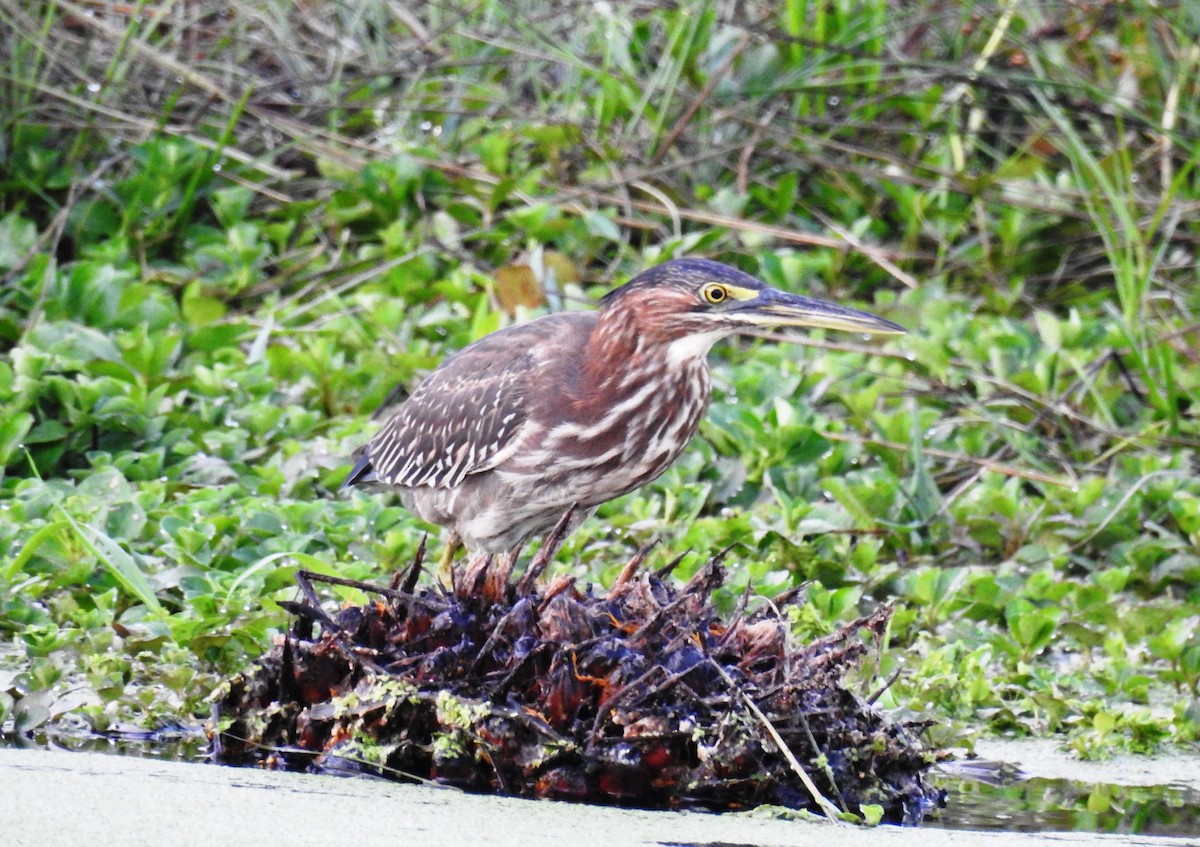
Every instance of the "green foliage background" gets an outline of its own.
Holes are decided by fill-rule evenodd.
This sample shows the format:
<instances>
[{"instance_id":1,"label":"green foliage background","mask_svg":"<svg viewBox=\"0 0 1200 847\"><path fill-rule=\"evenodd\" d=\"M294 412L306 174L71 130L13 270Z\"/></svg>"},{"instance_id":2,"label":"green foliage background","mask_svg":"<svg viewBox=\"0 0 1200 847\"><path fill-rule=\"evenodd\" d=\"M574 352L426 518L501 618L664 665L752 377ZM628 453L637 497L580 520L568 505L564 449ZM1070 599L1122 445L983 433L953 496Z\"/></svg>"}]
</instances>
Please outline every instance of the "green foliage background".
<instances>
[{"instance_id":1,"label":"green foliage background","mask_svg":"<svg viewBox=\"0 0 1200 847\"><path fill-rule=\"evenodd\" d=\"M375 408L466 342L542 308L578 308L643 267L683 253L731 261L773 284L867 307L913 329L881 348L834 336L795 346L744 339L716 351L716 398L699 440L663 479L603 509L560 552L559 567L602 582L651 537L658 564L690 549L684 572L731 543L732 597L748 582L765 595L806 582L811 603L795 622L799 636L819 634L882 602L897 604L890 640L860 681L866 692L897 676L880 702L936 720L935 741L966 741L979 732L1056 733L1086 754L1196 740L1200 727L1200 289L1197 285L1200 22L1191 4L884 2L520 3L136 3L125 6L0 2L0 581L0 713L4 733L67 733L196 722L216 681L248 663L287 622L275 601L291 597L296 567L379 580L412 557L426 527L384 497L333 494ZM551 294L549 307L501 309L498 268L528 264Z\"/></svg>"}]
</instances>

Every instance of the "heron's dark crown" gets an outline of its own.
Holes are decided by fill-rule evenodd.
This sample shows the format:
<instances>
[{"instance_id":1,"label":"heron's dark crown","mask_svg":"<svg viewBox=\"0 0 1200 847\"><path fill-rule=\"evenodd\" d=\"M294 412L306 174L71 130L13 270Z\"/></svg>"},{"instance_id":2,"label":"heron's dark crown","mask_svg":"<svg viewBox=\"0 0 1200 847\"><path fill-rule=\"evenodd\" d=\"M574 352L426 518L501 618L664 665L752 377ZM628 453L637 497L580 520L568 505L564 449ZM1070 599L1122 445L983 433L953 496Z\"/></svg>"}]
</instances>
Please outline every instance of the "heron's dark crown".
<instances>
[{"instance_id":1,"label":"heron's dark crown","mask_svg":"<svg viewBox=\"0 0 1200 847\"><path fill-rule=\"evenodd\" d=\"M694 291L704 284L714 282L747 289L760 290L765 287L763 283L751 276L733 267L714 261L698 258L683 258L670 261L643 271L625 284L607 293L600 301L601 307L607 307L632 292L653 289L671 288L686 291Z\"/></svg>"}]
</instances>

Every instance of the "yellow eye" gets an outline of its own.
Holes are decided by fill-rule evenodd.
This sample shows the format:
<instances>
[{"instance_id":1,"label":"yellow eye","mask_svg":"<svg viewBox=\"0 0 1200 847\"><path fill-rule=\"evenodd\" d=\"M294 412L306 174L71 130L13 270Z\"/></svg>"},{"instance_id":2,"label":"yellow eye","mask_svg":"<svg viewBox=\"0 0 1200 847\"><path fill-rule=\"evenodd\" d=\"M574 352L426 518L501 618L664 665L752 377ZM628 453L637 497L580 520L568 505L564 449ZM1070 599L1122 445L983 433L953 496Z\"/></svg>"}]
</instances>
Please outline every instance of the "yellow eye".
<instances>
[{"instance_id":1,"label":"yellow eye","mask_svg":"<svg viewBox=\"0 0 1200 847\"><path fill-rule=\"evenodd\" d=\"M711 304L719 304L726 300L728 296L728 292L726 288L719 284L710 284L703 289L702 295L707 302Z\"/></svg>"}]
</instances>

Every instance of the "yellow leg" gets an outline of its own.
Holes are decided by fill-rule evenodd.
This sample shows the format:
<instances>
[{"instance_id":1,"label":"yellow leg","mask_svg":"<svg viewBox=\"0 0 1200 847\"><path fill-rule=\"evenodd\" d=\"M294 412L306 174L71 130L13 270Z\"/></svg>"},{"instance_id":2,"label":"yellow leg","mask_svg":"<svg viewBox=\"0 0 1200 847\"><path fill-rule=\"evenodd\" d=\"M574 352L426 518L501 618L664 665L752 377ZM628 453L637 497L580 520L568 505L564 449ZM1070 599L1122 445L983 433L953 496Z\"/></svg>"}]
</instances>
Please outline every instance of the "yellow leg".
<instances>
[{"instance_id":1,"label":"yellow leg","mask_svg":"<svg viewBox=\"0 0 1200 847\"><path fill-rule=\"evenodd\" d=\"M435 578L439 584L448 590L453 590L453 561L458 549L462 546L461 541L457 533L452 529L436 566Z\"/></svg>"}]
</instances>

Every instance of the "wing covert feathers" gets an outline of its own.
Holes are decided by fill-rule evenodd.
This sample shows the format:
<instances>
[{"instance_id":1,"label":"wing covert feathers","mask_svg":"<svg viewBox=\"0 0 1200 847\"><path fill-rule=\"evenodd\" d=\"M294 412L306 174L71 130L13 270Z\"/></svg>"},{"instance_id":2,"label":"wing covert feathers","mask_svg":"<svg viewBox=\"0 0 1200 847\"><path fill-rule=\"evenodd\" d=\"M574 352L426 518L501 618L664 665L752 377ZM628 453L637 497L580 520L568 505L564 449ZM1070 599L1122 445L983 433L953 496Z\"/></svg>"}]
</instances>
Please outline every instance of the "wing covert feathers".
<instances>
[{"instance_id":1,"label":"wing covert feathers","mask_svg":"<svg viewBox=\"0 0 1200 847\"><path fill-rule=\"evenodd\" d=\"M526 422L528 389L535 359L531 351L506 361L483 348L467 348L435 370L397 410L366 448L376 481L409 488L425 486L451 488L458 486L467 475L487 470Z\"/></svg>"}]
</instances>

